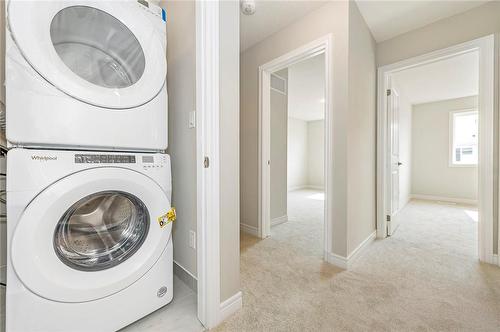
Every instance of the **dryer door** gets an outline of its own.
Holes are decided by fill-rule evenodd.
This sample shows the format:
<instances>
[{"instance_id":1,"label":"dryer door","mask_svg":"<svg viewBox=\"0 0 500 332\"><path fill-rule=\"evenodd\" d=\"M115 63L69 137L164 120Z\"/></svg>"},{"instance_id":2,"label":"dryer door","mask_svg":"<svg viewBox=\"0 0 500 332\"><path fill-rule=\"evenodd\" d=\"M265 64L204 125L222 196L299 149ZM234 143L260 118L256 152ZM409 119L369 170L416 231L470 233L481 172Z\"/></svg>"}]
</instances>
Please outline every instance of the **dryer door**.
<instances>
[{"instance_id":1,"label":"dryer door","mask_svg":"<svg viewBox=\"0 0 500 332\"><path fill-rule=\"evenodd\" d=\"M61 179L44 190L30 203L23 213L13 236L11 255L14 269L25 286L38 295L51 300L63 302L84 302L106 297L127 287L143 276L156 263L171 237L171 223L166 223L163 217L170 210L170 204L166 194L156 182L144 175L131 170L120 168L107 167L84 170Z\"/></svg>"},{"instance_id":2,"label":"dryer door","mask_svg":"<svg viewBox=\"0 0 500 332\"><path fill-rule=\"evenodd\" d=\"M157 95L163 86L166 78L166 54L163 41L165 34L160 32L151 19L162 21L161 14L157 17L150 12L142 9L143 5L133 1L10 1L8 8L8 20L10 32L14 41L27 62L45 79L63 92L76 99L96 106L115 109L124 109L136 107L147 103Z\"/></svg>"}]
</instances>

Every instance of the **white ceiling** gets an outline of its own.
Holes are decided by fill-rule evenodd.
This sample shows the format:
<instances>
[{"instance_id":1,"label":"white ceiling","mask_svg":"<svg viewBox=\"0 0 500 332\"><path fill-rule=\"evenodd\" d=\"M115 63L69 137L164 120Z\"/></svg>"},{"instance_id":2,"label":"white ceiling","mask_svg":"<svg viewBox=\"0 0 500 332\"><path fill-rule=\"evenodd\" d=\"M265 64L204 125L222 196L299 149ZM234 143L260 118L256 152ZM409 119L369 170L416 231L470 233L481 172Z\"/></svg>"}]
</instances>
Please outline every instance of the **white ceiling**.
<instances>
[{"instance_id":1,"label":"white ceiling","mask_svg":"<svg viewBox=\"0 0 500 332\"><path fill-rule=\"evenodd\" d=\"M481 5L489 1L462 1L458 0L450 1L429 1L425 0L421 1L370 1L356 0L359 9L377 42L387 40L396 36L421 27L445 18L461 13Z\"/></svg>"},{"instance_id":2,"label":"white ceiling","mask_svg":"<svg viewBox=\"0 0 500 332\"><path fill-rule=\"evenodd\" d=\"M310 121L319 120L324 118L325 96L325 77L324 54L321 54L288 67L288 116L306 121Z\"/></svg>"},{"instance_id":3,"label":"white ceiling","mask_svg":"<svg viewBox=\"0 0 500 332\"><path fill-rule=\"evenodd\" d=\"M315 9L326 3L328 1L272 1L256 0L256 12L252 15L244 15L240 13L240 51L244 51L264 39L284 28L299 18L304 16Z\"/></svg>"},{"instance_id":4,"label":"white ceiling","mask_svg":"<svg viewBox=\"0 0 500 332\"><path fill-rule=\"evenodd\" d=\"M411 104L417 104L463 97L470 96L478 94L479 80L479 58L477 52L470 52L459 56L404 70L393 75L393 85L398 90L399 94L405 96Z\"/></svg>"}]
</instances>

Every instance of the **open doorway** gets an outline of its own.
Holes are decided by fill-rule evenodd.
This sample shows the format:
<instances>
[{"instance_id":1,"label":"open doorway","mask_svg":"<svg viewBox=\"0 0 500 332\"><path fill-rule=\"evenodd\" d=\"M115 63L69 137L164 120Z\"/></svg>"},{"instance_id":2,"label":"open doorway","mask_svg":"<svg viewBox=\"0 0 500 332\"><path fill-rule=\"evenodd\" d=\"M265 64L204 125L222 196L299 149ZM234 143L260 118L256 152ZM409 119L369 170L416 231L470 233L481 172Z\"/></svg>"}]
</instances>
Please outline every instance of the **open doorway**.
<instances>
[{"instance_id":1,"label":"open doorway","mask_svg":"<svg viewBox=\"0 0 500 332\"><path fill-rule=\"evenodd\" d=\"M490 37L480 39L379 69L379 84L383 90L379 92L379 173L378 194L379 212L377 224L379 237L392 236L412 236L416 242L435 242L436 248L477 258L490 263L493 259L493 184L493 102L492 89L493 85L492 68L492 45Z\"/></svg>"},{"instance_id":2,"label":"open doorway","mask_svg":"<svg viewBox=\"0 0 500 332\"><path fill-rule=\"evenodd\" d=\"M260 97L259 114L259 206L258 227L254 232L258 237L265 238L272 235L271 226L282 224L287 221L302 219L306 222L311 219L316 219L318 236L312 235L320 256L326 260L332 248L332 219L328 216L332 216L331 185L328 179L331 179L333 168L331 136L332 104L328 86L331 86L332 36L327 35L288 53L265 64L260 67L259 93ZM317 213L315 216L306 213L308 201ZM299 232L299 228L294 228L289 234ZM293 227L291 223L280 228ZM308 140L314 146L309 149ZM297 192L308 188L309 192ZM273 134L278 138L272 139Z\"/></svg>"},{"instance_id":3,"label":"open doorway","mask_svg":"<svg viewBox=\"0 0 500 332\"><path fill-rule=\"evenodd\" d=\"M310 252L315 252L318 256L322 256L323 244L324 206L324 166L325 146L324 142L325 112L325 64L324 53L322 53L298 62L271 74L270 97L270 190L271 236L292 242Z\"/></svg>"}]
</instances>

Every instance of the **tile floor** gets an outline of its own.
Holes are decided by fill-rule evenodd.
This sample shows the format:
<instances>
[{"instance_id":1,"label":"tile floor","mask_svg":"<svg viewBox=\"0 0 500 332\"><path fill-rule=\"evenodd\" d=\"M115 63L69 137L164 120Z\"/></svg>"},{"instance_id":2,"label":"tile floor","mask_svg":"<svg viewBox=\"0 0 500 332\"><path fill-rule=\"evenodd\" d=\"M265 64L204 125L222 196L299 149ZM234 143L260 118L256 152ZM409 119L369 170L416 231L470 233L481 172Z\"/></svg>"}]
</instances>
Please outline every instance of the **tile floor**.
<instances>
[{"instance_id":1,"label":"tile floor","mask_svg":"<svg viewBox=\"0 0 500 332\"><path fill-rule=\"evenodd\" d=\"M179 331L188 332L195 332L204 331L203 327L197 318L197 298L196 293L176 277L174 275L174 300L168 305L160 309L138 321L124 328L119 332L158 332L156 331L167 332ZM0 286L0 331L5 332L5 288Z\"/></svg>"}]
</instances>

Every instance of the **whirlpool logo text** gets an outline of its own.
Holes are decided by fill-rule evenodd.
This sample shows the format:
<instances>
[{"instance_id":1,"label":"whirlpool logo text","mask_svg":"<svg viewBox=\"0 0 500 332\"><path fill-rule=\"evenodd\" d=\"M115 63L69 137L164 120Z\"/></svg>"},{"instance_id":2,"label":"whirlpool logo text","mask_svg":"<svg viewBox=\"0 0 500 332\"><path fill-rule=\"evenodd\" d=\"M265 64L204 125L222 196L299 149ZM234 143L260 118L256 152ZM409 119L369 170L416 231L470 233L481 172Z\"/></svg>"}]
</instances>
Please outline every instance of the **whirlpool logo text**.
<instances>
[{"instance_id":1,"label":"whirlpool logo text","mask_svg":"<svg viewBox=\"0 0 500 332\"><path fill-rule=\"evenodd\" d=\"M31 158L32 160L39 161L53 161L57 160L57 156L46 156L32 155Z\"/></svg>"}]
</instances>

